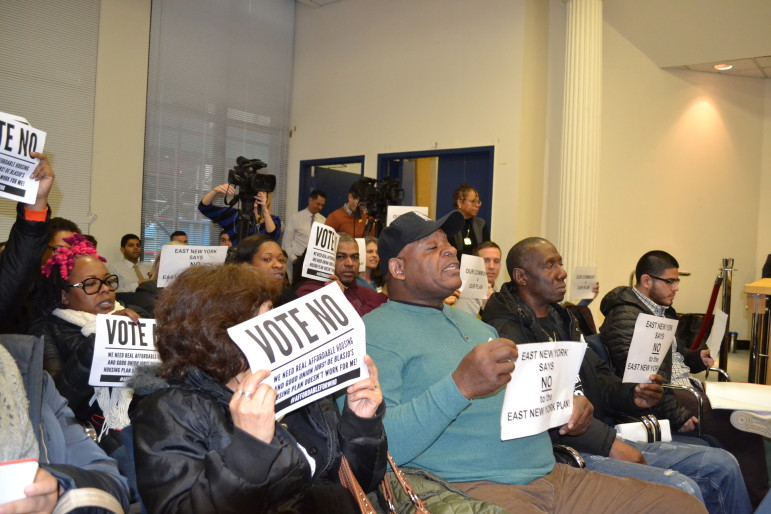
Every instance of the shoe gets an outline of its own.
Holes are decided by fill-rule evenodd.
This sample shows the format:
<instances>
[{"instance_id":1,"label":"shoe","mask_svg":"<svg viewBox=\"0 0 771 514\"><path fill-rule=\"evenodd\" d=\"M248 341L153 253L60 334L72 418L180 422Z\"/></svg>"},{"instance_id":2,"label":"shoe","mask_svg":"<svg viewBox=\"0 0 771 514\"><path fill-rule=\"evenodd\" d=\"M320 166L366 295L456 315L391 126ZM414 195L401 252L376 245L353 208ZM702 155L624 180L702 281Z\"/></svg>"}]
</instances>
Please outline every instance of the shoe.
<instances>
[{"instance_id":1,"label":"shoe","mask_svg":"<svg viewBox=\"0 0 771 514\"><path fill-rule=\"evenodd\" d=\"M762 413L747 411L733 411L730 417L731 424L737 429L748 432L755 433L767 438L771 438L771 413Z\"/></svg>"}]
</instances>

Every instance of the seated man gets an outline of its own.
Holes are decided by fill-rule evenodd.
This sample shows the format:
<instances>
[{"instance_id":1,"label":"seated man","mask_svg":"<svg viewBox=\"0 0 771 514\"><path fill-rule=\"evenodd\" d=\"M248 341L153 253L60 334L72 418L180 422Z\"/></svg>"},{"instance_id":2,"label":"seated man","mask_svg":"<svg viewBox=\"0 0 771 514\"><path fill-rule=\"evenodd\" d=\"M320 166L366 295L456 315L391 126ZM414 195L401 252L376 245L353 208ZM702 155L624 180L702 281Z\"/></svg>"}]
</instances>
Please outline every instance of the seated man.
<instances>
[{"instance_id":1,"label":"seated man","mask_svg":"<svg viewBox=\"0 0 771 514\"><path fill-rule=\"evenodd\" d=\"M495 284L501 269L501 261L502 253L500 248L495 242L489 241L485 241L474 248L473 255L483 258L484 262L488 285L487 299L460 297L454 302L454 307L474 315L480 314L491 294L495 293Z\"/></svg>"},{"instance_id":2,"label":"seated man","mask_svg":"<svg viewBox=\"0 0 771 514\"><path fill-rule=\"evenodd\" d=\"M602 300L600 309L605 319L599 330L617 373L623 374L637 317L643 313L677 320L677 314L672 304L679 287L679 264L673 256L663 251L649 251L641 257L637 264L635 272L636 283L634 287L618 287L609 292ZM768 490L768 478L763 441L759 436L735 429L730 423L730 411L722 410L713 411L706 401L702 429L703 433L717 438L738 460L753 505L757 505ZM662 362L659 372L665 380L680 385L693 385L689 379L690 373L697 373L712 365L713 361L707 349L690 350L675 341ZM697 421L695 404L689 407L681 402L690 400L687 395L680 397L668 391L661 403L653 409L657 417L669 420L672 428L682 433L694 433Z\"/></svg>"},{"instance_id":3,"label":"seated man","mask_svg":"<svg viewBox=\"0 0 771 514\"><path fill-rule=\"evenodd\" d=\"M339 240L336 255L335 274L333 278L337 283L359 315L362 316L386 302L387 296L366 287L360 286L357 282L360 263L359 247L355 239L347 233L341 233ZM306 295L328 284L327 283L312 279L304 281L296 290L295 294L299 297Z\"/></svg>"},{"instance_id":4,"label":"seated man","mask_svg":"<svg viewBox=\"0 0 771 514\"><path fill-rule=\"evenodd\" d=\"M388 302L364 317L368 351L380 369L379 377L387 407L384 420L391 453L397 463L423 468L435 473L472 496L501 506L512 512L662 511L703 512L704 508L696 498L678 489L629 478L618 478L555 463L548 433L501 441L500 422L505 386L510 380L517 356L517 347L512 341L498 338L495 330L468 314L443 305L443 299L460 286L460 268L455 249L446 239L463 227L463 216L455 211L435 222L413 211L397 218L382 232L379 242L379 254L390 297ZM570 420L571 430L581 431L591 419L590 415Z\"/></svg>"},{"instance_id":5,"label":"seated man","mask_svg":"<svg viewBox=\"0 0 771 514\"><path fill-rule=\"evenodd\" d=\"M554 428L550 433L554 442L574 447L584 455L588 469L617 476L629 476L680 487L703 498L709 512L751 512L750 503L737 462L730 454L720 449L680 443L627 443L616 437L615 430L603 422L614 411L635 415L644 413L662 399L661 376L652 375L653 384L624 384L591 349L587 349L579 374L582 396L575 396L574 411L588 398L594 408L594 419L589 431L580 435L563 434ZM577 320L571 312L559 305L565 296L567 274L562 266L562 258L556 248L547 240L535 236L523 240L512 247L507 256L506 265L512 279L490 298L481 318L498 330L499 334L520 344L553 341L578 341L580 337ZM693 491L698 486L702 492Z\"/></svg>"},{"instance_id":6,"label":"seated man","mask_svg":"<svg viewBox=\"0 0 771 514\"><path fill-rule=\"evenodd\" d=\"M125 234L121 239L121 244L120 251L123 257L120 261L109 262L108 267L112 273L118 276L119 280L119 287L116 292L134 292L139 284L150 279L150 263L146 263L140 262L141 252L142 248L141 241L137 235L133 234Z\"/></svg>"},{"instance_id":7,"label":"seated man","mask_svg":"<svg viewBox=\"0 0 771 514\"><path fill-rule=\"evenodd\" d=\"M188 244L188 238L187 233L181 230L176 230L178 231L171 232L169 240L172 241L176 241L186 245Z\"/></svg>"}]
</instances>

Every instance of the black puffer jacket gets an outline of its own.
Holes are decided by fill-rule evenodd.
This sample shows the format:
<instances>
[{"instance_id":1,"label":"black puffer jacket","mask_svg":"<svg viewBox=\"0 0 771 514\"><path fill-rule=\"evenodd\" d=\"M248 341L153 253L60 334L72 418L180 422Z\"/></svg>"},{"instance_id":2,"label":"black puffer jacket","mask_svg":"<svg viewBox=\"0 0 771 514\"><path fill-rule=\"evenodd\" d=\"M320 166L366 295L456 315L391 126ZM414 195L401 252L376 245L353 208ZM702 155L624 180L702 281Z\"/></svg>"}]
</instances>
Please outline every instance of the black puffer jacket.
<instances>
[{"instance_id":1,"label":"black puffer jacket","mask_svg":"<svg viewBox=\"0 0 771 514\"><path fill-rule=\"evenodd\" d=\"M587 348L579 373L584 394L594 407L594 421L587 432L580 436L560 436L557 428L550 430L553 442L571 446L578 450L597 455L608 456L616 435L614 429L605 423L605 419L619 412L636 415L645 412L634 405L633 400L634 384L623 384L593 350ZM536 319L534 311L520 298L512 282L503 285L500 292L491 295L482 314L482 320L497 329L500 336L508 338L519 344L546 342L553 338L545 332ZM558 329L557 340L564 341L579 341L580 335L577 320L570 312L557 304L551 304L549 310L549 316Z\"/></svg>"},{"instance_id":2,"label":"black puffer jacket","mask_svg":"<svg viewBox=\"0 0 771 514\"><path fill-rule=\"evenodd\" d=\"M623 375L630 345L637 317L642 313L651 314L651 312L630 288L622 286L611 290L602 300L600 309L605 318L600 330L603 341L608 348L610 357L617 374ZM691 416L690 411L679 405L671 390L667 390L663 401L657 406L653 410L657 417L669 420L674 430L679 429ZM686 364L693 374L705 370L705 365L701 359L699 350L691 351L678 344L678 349L683 356ZM670 381L672 372L672 352L669 351L662 362L658 373L664 377L665 381ZM673 308L669 306L664 315L671 319L677 319L677 314Z\"/></svg>"},{"instance_id":3,"label":"black puffer jacket","mask_svg":"<svg viewBox=\"0 0 771 514\"><path fill-rule=\"evenodd\" d=\"M31 323L40 313L37 302L31 299L33 286L36 278L40 276L40 262L48 241L48 222L27 221L24 217L24 206L20 202L17 206L17 218L11 230L6 248L0 255L0 326L0 333L26 333ZM50 208L46 217L50 220Z\"/></svg>"},{"instance_id":4,"label":"black puffer jacket","mask_svg":"<svg viewBox=\"0 0 771 514\"><path fill-rule=\"evenodd\" d=\"M70 406L78 419L88 422L93 414L102 415L101 410L95 401L92 406L89 403L94 393L94 388L88 384L90 369L94 351L94 335L84 336L81 332L81 327L68 322L50 314L39 319L32 325L31 334L45 337L44 369L54 378L55 384L60 393L67 399Z\"/></svg>"},{"instance_id":5,"label":"black puffer jacket","mask_svg":"<svg viewBox=\"0 0 771 514\"><path fill-rule=\"evenodd\" d=\"M385 408L383 403L373 419L360 418L346 408L341 416L331 399L318 400L287 415L276 426L276 433L271 444L266 444L234 426L228 405L233 393L222 384L202 371L194 368L183 381L172 382L141 400L131 419L134 428L135 458L140 494L149 510L154 513L184 512L188 513L295 512L348 512L351 505L351 495L339 486L337 476L341 455L345 454L364 490L373 490L385 474L387 445L382 420ZM301 444L317 463L312 477L308 461L296 444ZM133 388L145 394L147 389L135 383Z\"/></svg>"}]
</instances>

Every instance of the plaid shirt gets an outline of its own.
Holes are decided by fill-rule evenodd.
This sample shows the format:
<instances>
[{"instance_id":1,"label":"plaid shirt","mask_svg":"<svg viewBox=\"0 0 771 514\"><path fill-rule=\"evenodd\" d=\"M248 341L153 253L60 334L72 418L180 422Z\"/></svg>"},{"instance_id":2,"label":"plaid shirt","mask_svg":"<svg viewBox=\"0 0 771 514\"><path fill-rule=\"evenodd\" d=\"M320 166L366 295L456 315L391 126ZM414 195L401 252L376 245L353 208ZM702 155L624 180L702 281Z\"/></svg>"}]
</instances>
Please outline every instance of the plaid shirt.
<instances>
[{"instance_id":1,"label":"plaid shirt","mask_svg":"<svg viewBox=\"0 0 771 514\"><path fill-rule=\"evenodd\" d=\"M694 386L690 381L690 370L684 362L684 358L681 353L677 350L676 338L673 338L671 347L672 351L672 366L671 383L683 386ZM634 286L632 289L635 294L646 307L650 310L653 315L660 317L665 317L666 307L657 304L637 290Z\"/></svg>"}]
</instances>

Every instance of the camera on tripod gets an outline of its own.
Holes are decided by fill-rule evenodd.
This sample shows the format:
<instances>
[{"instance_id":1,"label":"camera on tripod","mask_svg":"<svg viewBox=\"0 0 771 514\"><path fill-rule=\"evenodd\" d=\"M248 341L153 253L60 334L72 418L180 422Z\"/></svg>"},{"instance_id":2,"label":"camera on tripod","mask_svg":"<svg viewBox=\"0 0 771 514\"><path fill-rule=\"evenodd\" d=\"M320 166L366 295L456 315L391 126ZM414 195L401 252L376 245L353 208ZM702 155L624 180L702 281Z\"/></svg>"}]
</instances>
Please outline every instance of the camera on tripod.
<instances>
[{"instance_id":1,"label":"camera on tripod","mask_svg":"<svg viewBox=\"0 0 771 514\"><path fill-rule=\"evenodd\" d=\"M238 188L238 194L229 201L224 202L231 207L238 201L238 218L236 224L237 241L241 241L256 230L257 225L254 213L255 196L261 192L270 193L274 191L276 186L276 176L258 172L268 165L259 159L249 159L239 156L233 169L229 170L228 177L228 184Z\"/></svg>"},{"instance_id":2,"label":"camera on tripod","mask_svg":"<svg viewBox=\"0 0 771 514\"><path fill-rule=\"evenodd\" d=\"M360 206L365 206L370 218L370 223L374 221L377 236L382 231L383 223L386 218L388 205L396 205L401 203L404 198L404 190L401 186L401 182L397 179L391 178L385 178L380 180L364 177L359 180L365 184L365 191L360 200ZM369 232L369 226L365 229L365 234Z\"/></svg>"}]
</instances>

